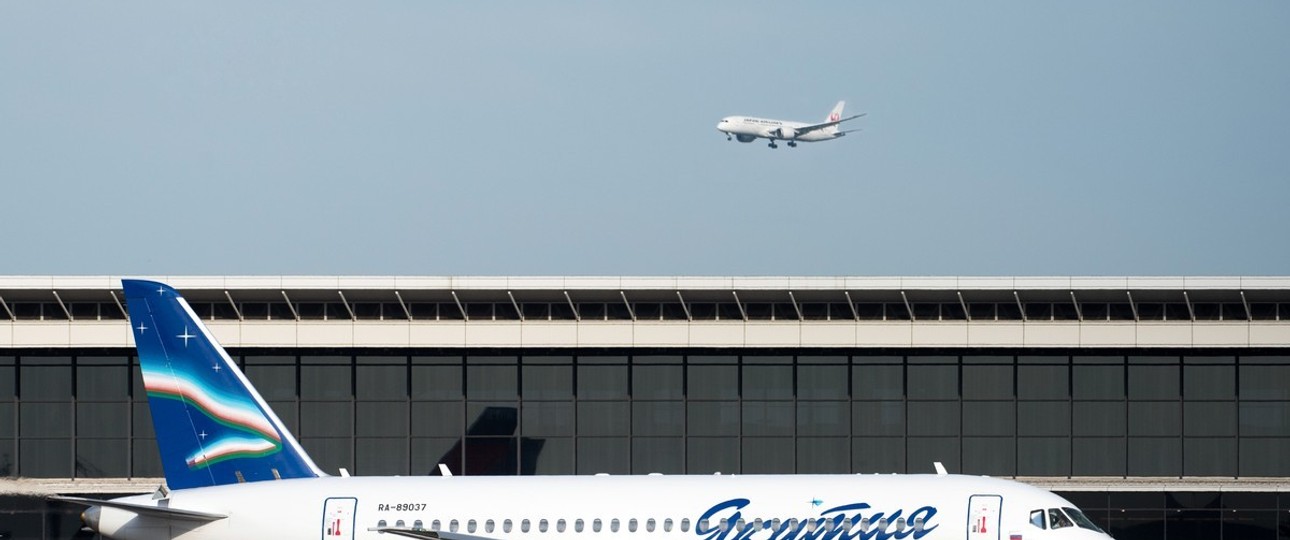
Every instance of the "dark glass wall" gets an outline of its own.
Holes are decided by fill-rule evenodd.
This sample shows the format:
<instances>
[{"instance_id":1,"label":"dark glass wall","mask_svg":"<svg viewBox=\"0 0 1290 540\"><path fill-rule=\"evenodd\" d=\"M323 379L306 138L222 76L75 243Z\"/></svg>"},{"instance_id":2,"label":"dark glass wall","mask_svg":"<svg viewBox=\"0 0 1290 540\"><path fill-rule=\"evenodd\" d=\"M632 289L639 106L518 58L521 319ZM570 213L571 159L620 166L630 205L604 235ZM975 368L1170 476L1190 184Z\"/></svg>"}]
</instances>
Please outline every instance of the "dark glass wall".
<instances>
[{"instance_id":1,"label":"dark glass wall","mask_svg":"<svg viewBox=\"0 0 1290 540\"><path fill-rule=\"evenodd\" d=\"M1273 540L1284 539L1290 531L1290 494L1273 492L1183 492L1139 491L1127 492L1058 492L1081 509L1100 527L1118 540ZM80 531L79 506L45 501L37 497L8 495L0 495L0 538L43 539L74 538L91 539L99 536ZM112 497L100 494L95 497Z\"/></svg>"},{"instance_id":2,"label":"dark glass wall","mask_svg":"<svg viewBox=\"0 0 1290 540\"><path fill-rule=\"evenodd\" d=\"M305 351L287 349L232 351L245 372L319 465L332 472L342 466L357 474L401 475L433 473L439 462L465 474L792 473L930 472L936 460L955 472L1001 476L1290 477L1290 350L1087 351L871 350L339 350ZM160 477L153 432L136 363L128 350L12 351L0 357L0 475L35 477Z\"/></svg>"}]
</instances>

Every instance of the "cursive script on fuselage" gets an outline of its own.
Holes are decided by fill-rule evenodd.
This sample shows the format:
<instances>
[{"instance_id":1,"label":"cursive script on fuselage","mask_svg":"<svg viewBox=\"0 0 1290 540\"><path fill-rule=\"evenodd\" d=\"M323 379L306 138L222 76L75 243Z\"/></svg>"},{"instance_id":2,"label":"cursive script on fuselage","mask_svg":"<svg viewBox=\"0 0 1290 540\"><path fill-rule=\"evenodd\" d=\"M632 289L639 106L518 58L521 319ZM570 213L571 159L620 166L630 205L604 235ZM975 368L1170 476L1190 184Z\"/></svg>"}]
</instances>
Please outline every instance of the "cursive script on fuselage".
<instances>
[{"instance_id":1,"label":"cursive script on fuselage","mask_svg":"<svg viewBox=\"0 0 1290 540\"><path fill-rule=\"evenodd\" d=\"M746 517L741 511L750 504L750 499L736 498L716 504L702 514L694 530L703 540L900 540L908 538L918 540L936 528L931 522L938 510L934 507L924 506L907 513L902 508L891 512L881 511L864 513L873 509L868 503L858 502L834 507L821 511L819 515L804 519L758 516Z\"/></svg>"}]
</instances>

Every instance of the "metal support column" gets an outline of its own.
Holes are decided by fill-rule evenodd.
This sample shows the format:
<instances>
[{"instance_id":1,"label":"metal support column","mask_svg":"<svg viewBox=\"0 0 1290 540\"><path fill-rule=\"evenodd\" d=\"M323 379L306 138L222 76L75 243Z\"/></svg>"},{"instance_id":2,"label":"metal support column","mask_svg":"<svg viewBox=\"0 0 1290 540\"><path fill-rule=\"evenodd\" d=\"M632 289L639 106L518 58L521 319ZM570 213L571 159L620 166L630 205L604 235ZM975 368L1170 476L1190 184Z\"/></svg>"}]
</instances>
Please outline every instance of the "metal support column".
<instances>
[{"instance_id":1,"label":"metal support column","mask_svg":"<svg viewBox=\"0 0 1290 540\"><path fill-rule=\"evenodd\" d=\"M51 291L53 295L56 299L62 310L66 316L68 321L74 321L74 318L56 290Z\"/></svg>"},{"instance_id":2,"label":"metal support column","mask_svg":"<svg viewBox=\"0 0 1290 540\"><path fill-rule=\"evenodd\" d=\"M521 322L525 322L525 316L520 306L513 295L512 291L508 290L506 293L518 315Z\"/></svg>"},{"instance_id":3,"label":"metal support column","mask_svg":"<svg viewBox=\"0 0 1290 540\"><path fill-rule=\"evenodd\" d=\"M294 319L298 322L300 321L299 311L295 308L294 304L290 299L288 295L285 290L282 290L281 293L285 301L288 306L289 310L292 314Z\"/></svg>"},{"instance_id":4,"label":"metal support column","mask_svg":"<svg viewBox=\"0 0 1290 540\"><path fill-rule=\"evenodd\" d=\"M407 320L412 321L413 317L407 305L401 296L401 295L397 289L394 293L400 305L406 316Z\"/></svg>"}]
</instances>

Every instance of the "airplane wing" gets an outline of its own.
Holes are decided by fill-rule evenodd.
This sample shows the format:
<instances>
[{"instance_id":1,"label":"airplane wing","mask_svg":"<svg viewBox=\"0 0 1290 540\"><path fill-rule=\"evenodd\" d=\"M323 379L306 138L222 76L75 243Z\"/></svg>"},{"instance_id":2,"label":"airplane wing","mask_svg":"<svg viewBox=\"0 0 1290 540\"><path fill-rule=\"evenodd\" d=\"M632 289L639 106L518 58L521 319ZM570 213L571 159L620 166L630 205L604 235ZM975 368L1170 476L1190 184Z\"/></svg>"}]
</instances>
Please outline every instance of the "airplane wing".
<instances>
[{"instance_id":1,"label":"airplane wing","mask_svg":"<svg viewBox=\"0 0 1290 540\"><path fill-rule=\"evenodd\" d=\"M402 527L387 527L380 527L370 528L367 530L382 533L387 533L399 536L421 540L497 540L493 538L457 533L427 529L421 529Z\"/></svg>"},{"instance_id":2,"label":"airplane wing","mask_svg":"<svg viewBox=\"0 0 1290 540\"><path fill-rule=\"evenodd\" d=\"M821 129L840 124L844 122L864 116L867 113L863 113L855 115L835 121L826 122L795 128L794 129L798 135Z\"/></svg>"},{"instance_id":3,"label":"airplane wing","mask_svg":"<svg viewBox=\"0 0 1290 540\"><path fill-rule=\"evenodd\" d=\"M50 500L60 501L75 504L113 508L133 512L139 515L163 519L191 521L214 521L227 518L226 515L189 510L165 507L121 502L117 501L65 496L49 496Z\"/></svg>"}]
</instances>

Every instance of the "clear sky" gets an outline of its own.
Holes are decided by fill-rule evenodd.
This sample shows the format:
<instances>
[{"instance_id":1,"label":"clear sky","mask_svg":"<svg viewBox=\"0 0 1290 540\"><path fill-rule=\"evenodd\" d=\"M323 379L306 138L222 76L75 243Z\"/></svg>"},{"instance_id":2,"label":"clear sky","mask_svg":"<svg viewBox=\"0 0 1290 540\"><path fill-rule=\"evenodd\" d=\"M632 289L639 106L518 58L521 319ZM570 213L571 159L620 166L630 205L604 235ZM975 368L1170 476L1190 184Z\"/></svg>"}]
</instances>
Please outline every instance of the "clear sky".
<instances>
[{"instance_id":1,"label":"clear sky","mask_svg":"<svg viewBox=\"0 0 1290 540\"><path fill-rule=\"evenodd\" d=\"M1287 275L1290 263L1290 1L1255 0L1240 2L420 2L0 2L0 274L831 275ZM820 120L842 98L863 130L843 139L791 148L729 142L714 127L723 115L748 115L797 120Z\"/></svg>"}]
</instances>

